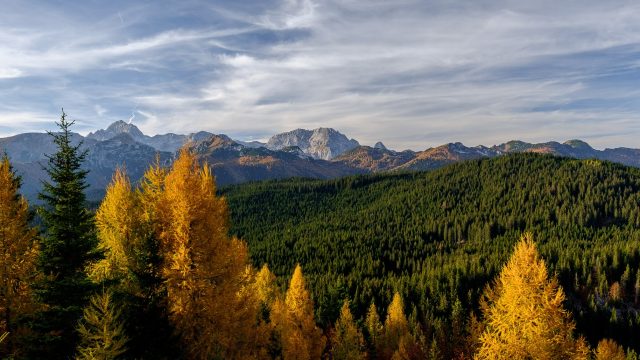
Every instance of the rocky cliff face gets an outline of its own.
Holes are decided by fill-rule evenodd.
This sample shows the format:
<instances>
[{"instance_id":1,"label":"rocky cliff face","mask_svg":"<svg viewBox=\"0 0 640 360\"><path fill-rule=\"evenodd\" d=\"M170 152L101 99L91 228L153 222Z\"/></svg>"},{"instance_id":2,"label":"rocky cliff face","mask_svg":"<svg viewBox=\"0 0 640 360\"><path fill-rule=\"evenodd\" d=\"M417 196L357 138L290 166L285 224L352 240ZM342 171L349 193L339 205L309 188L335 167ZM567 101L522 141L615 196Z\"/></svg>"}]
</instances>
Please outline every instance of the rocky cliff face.
<instances>
[{"instance_id":1,"label":"rocky cliff face","mask_svg":"<svg viewBox=\"0 0 640 360\"><path fill-rule=\"evenodd\" d=\"M113 123L106 129L97 130L97 131L93 133L89 133L85 138L101 141L109 140L110 139L121 134L127 134L137 141L141 142L145 139L145 135L134 125L120 120Z\"/></svg>"},{"instance_id":2,"label":"rocky cliff face","mask_svg":"<svg viewBox=\"0 0 640 360\"><path fill-rule=\"evenodd\" d=\"M268 140L266 147L272 150L280 150L287 147L296 146L300 148L303 152L315 158L319 159L330 160L360 145L356 140L349 139L343 134L331 128L319 128L314 130L299 129L292 131L275 135Z\"/></svg>"}]
</instances>

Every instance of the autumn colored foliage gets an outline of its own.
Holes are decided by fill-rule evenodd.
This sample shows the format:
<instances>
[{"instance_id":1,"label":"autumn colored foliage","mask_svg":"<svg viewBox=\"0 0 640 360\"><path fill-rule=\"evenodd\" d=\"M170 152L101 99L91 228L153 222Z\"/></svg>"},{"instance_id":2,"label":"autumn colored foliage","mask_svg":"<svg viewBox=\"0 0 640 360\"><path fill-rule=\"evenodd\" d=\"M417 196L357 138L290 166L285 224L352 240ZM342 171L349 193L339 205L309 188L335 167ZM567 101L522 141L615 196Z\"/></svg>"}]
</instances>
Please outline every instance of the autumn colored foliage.
<instances>
[{"instance_id":1,"label":"autumn colored foliage","mask_svg":"<svg viewBox=\"0 0 640 360\"><path fill-rule=\"evenodd\" d=\"M34 313L36 305L33 297L32 284L36 275L36 263L39 247L36 239L37 231L28 225L30 218L27 201L17 193L21 182L11 168L8 158L4 156L0 161L0 334L6 334L6 339L0 346L0 357L15 355L17 350L16 345L20 335L25 331L25 327L20 324L21 317Z\"/></svg>"},{"instance_id":2,"label":"autumn colored foliage","mask_svg":"<svg viewBox=\"0 0 640 360\"><path fill-rule=\"evenodd\" d=\"M516 246L513 254L492 287L487 289L484 307L486 328L480 339L481 345L475 359L563 359L576 358L576 349L578 344L573 334L575 326L568 311L563 308L565 296L556 279L548 275L545 262L539 256L530 234L525 234Z\"/></svg>"},{"instance_id":3,"label":"autumn colored foliage","mask_svg":"<svg viewBox=\"0 0 640 360\"><path fill-rule=\"evenodd\" d=\"M311 291L318 275L305 278L301 264L296 265L290 279L276 277L266 263L256 270L249 261L249 250L244 242L230 235L229 211L226 199L217 193L214 176L207 164L199 164L195 155L185 148L179 152L171 167L166 168L157 163L150 167L140 184L131 184L124 168L116 171L94 218L85 209L81 209L85 239L90 242L94 233L98 236L97 252L81 245L83 266L78 276L78 263L70 271L79 291L90 300L74 323L74 336L63 339L75 348L73 356L78 359L280 359L284 360L341 359L438 359L622 359L635 357L633 350L626 351L612 340L602 340L594 350L577 332L570 312L565 307L567 298L555 274L551 274L530 234L525 234L496 278L486 289L480 303L481 313L466 313L462 303L474 301L472 294L455 294L454 301L448 303L435 292L416 294L414 289L398 287L384 296L368 296L366 311L358 312L347 292L338 287L320 297ZM33 298L31 288L45 277L46 289L58 289L60 278L35 266L39 251L35 230L30 227L27 203L17 195L18 182L6 157L0 164L0 249L1 253L0 312L1 354L19 356L24 353L21 343L13 341L15 334L30 332L29 325L15 319L62 309L47 297ZM624 301L633 285L631 269L600 293L615 301ZM411 303L411 297L419 296L449 318L447 322ZM48 240L71 233L56 225L48 234ZM56 243L46 242L49 254L58 250ZM78 303L71 304L72 315L76 316ZM332 312L337 314L328 321L323 317ZM52 357L69 357L67 353L56 353ZM51 264L63 268L63 262L55 261Z\"/></svg>"}]
</instances>

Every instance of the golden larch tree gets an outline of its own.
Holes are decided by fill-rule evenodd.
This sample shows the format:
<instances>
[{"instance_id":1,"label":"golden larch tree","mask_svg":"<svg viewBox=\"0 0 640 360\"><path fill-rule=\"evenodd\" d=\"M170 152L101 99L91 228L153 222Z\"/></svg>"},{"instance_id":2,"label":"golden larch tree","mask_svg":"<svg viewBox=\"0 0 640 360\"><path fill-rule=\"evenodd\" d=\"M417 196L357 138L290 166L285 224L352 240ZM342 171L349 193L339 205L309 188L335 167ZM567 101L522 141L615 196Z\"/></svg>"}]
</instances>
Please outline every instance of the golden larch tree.
<instances>
[{"instance_id":1,"label":"golden larch tree","mask_svg":"<svg viewBox=\"0 0 640 360\"><path fill-rule=\"evenodd\" d=\"M333 340L331 346L333 358L339 360L349 360L366 359L364 339L354 320L349 307L349 301L346 300L341 309L340 315L336 323Z\"/></svg>"},{"instance_id":2,"label":"golden larch tree","mask_svg":"<svg viewBox=\"0 0 640 360\"><path fill-rule=\"evenodd\" d=\"M138 247L136 243L140 224L139 215L140 207L124 170L117 169L111 182L107 187L105 196L96 213L96 226L98 231L99 247L105 257L91 267L90 272L94 280L124 278L132 268L135 254Z\"/></svg>"},{"instance_id":3,"label":"golden larch tree","mask_svg":"<svg viewBox=\"0 0 640 360\"><path fill-rule=\"evenodd\" d=\"M409 324L404 312L404 306L403 301L399 293L396 292L387 310L387 316L384 325L384 329L378 352L385 358L391 358L398 350L402 342L404 348L408 347L411 339L410 340Z\"/></svg>"},{"instance_id":4,"label":"golden larch tree","mask_svg":"<svg viewBox=\"0 0 640 360\"><path fill-rule=\"evenodd\" d=\"M372 349L376 349L380 342L383 330L383 326L376 308L375 303L372 302L368 310L367 315L365 321L365 325L368 335L368 339Z\"/></svg>"},{"instance_id":5,"label":"golden larch tree","mask_svg":"<svg viewBox=\"0 0 640 360\"><path fill-rule=\"evenodd\" d=\"M14 173L8 159L5 155L0 161L0 334L8 333L6 339L0 346L0 357L8 356L16 353L16 340L24 329L17 326L17 321L20 317L35 312L35 303L32 297L32 286L36 270L36 263L38 255L37 231L29 226L30 218L27 201L18 194L20 180Z\"/></svg>"},{"instance_id":6,"label":"golden larch tree","mask_svg":"<svg viewBox=\"0 0 640 360\"><path fill-rule=\"evenodd\" d=\"M599 342L595 352L595 360L625 360L626 358L625 352L623 348L613 340L609 339L604 339Z\"/></svg>"},{"instance_id":7,"label":"golden larch tree","mask_svg":"<svg viewBox=\"0 0 640 360\"><path fill-rule=\"evenodd\" d=\"M246 244L234 238L229 238L229 216L225 199L216 195L214 178L208 166L199 166L194 155L183 148L167 174L154 170L144 186L152 192L145 199L151 201L147 212L157 223L156 230L160 243L162 263L161 273L165 281L170 318L182 340L191 359L208 359L213 357L232 358L251 358L256 356L255 346L257 342L255 328L257 313L257 302L250 292L242 291L250 284Z\"/></svg>"},{"instance_id":8,"label":"golden larch tree","mask_svg":"<svg viewBox=\"0 0 640 360\"><path fill-rule=\"evenodd\" d=\"M572 322L570 313L562 308L565 296L555 277L549 277L544 260L540 258L530 234L525 234L516 246L513 254L492 287L487 289L483 307L486 327L480 339L481 344L475 359L558 359L581 358L581 348L584 343L573 338L574 323Z\"/></svg>"},{"instance_id":9,"label":"golden larch tree","mask_svg":"<svg viewBox=\"0 0 640 360\"><path fill-rule=\"evenodd\" d=\"M275 326L277 331L280 335L282 346L282 353L284 360L303 360L320 359L326 342L321 330L317 327L314 318L314 304L306 287L305 282L300 265L297 265L292 276L289 287L286 294L284 302L279 299L275 302L272 313L272 322Z\"/></svg>"},{"instance_id":10,"label":"golden larch tree","mask_svg":"<svg viewBox=\"0 0 640 360\"><path fill-rule=\"evenodd\" d=\"M264 308L269 310L272 306L276 298L278 292L276 282L276 277L269 269L267 264L264 264L259 272L255 275L254 284L254 290L257 297L261 304Z\"/></svg>"}]
</instances>

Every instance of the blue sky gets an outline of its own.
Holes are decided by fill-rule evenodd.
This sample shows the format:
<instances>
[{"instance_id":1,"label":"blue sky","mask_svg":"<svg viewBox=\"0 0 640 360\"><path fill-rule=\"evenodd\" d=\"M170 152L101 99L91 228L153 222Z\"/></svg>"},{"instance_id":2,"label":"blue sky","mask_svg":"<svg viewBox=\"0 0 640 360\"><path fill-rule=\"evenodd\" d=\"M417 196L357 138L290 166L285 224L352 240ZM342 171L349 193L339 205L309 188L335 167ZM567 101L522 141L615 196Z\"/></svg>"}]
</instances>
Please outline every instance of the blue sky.
<instances>
[{"instance_id":1,"label":"blue sky","mask_svg":"<svg viewBox=\"0 0 640 360\"><path fill-rule=\"evenodd\" d=\"M316 1L312 0L198 1L51 1L3 0L0 27L0 136L50 129L62 106L77 122L76 130L85 134L120 119L131 120L147 134L206 130L243 140L268 138L272 134L297 128L333 127L367 145L380 140L392 148L419 150L451 141L491 145L514 139L536 142L580 138L598 148L624 146L640 148L640 1L565 0L508 1L490 0L452 1L371 0Z\"/></svg>"}]
</instances>

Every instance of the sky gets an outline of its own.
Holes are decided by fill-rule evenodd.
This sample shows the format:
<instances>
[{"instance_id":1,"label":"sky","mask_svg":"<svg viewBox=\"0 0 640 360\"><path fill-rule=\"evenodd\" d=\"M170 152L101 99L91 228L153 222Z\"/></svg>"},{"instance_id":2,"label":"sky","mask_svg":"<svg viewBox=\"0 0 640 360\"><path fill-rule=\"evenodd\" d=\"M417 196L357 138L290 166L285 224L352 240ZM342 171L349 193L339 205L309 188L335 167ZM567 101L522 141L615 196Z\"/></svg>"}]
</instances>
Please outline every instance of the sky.
<instances>
[{"instance_id":1,"label":"sky","mask_svg":"<svg viewBox=\"0 0 640 360\"><path fill-rule=\"evenodd\" d=\"M225 134L240 140L264 140L276 133L301 128L332 127L368 146L381 140L390 148L419 150L457 140L469 145L494 145L514 139L536 142L582 139L597 148L626 146L640 149L640 2L636 0L538 0L532 1L468 0L364 0L318 1L314 0L194 1L3 0L0 16L0 136L53 129L62 107L76 122L75 131L86 134L118 120L133 121L145 134L186 133L202 130Z\"/></svg>"}]
</instances>

